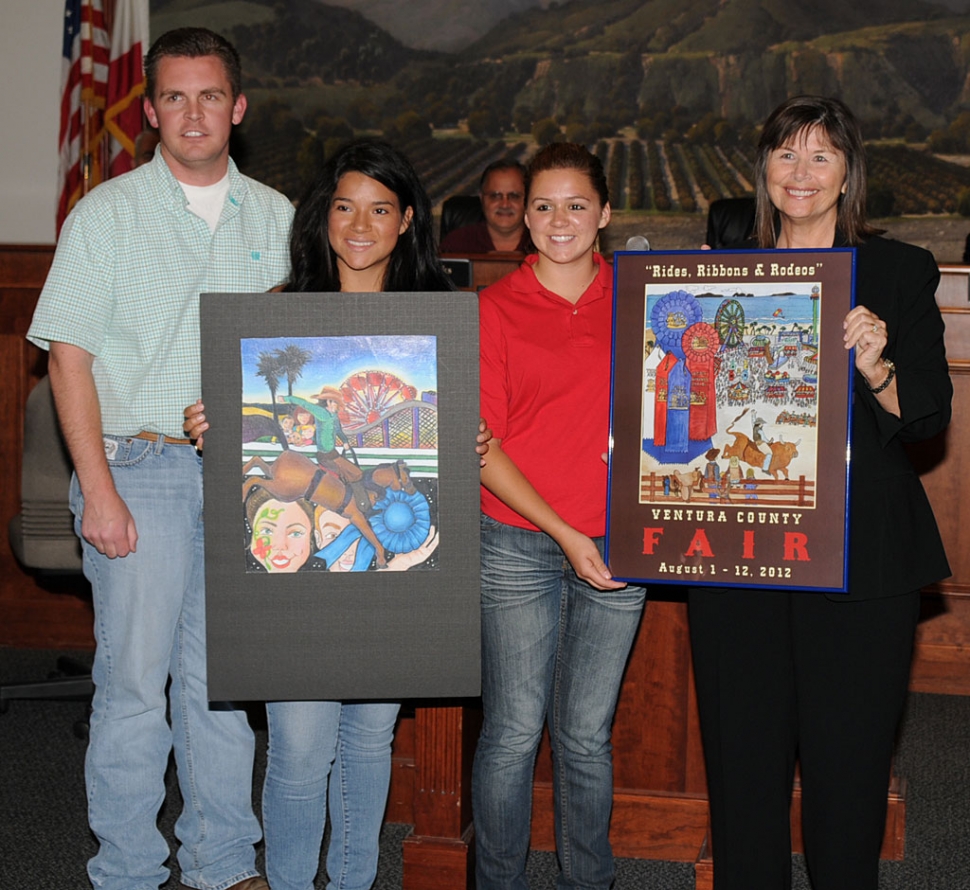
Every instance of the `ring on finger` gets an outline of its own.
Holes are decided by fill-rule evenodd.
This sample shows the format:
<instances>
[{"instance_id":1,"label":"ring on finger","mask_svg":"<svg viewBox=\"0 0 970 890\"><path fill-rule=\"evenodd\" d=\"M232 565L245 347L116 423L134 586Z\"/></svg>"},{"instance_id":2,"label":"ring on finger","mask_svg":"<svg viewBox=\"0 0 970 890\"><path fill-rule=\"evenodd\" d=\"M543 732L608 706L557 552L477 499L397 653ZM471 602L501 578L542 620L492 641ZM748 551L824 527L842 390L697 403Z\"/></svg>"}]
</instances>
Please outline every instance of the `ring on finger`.
<instances>
[{"instance_id":1,"label":"ring on finger","mask_svg":"<svg viewBox=\"0 0 970 890\"><path fill-rule=\"evenodd\" d=\"M872 332L874 333L878 333L879 329L878 325L874 322L872 325Z\"/></svg>"}]
</instances>

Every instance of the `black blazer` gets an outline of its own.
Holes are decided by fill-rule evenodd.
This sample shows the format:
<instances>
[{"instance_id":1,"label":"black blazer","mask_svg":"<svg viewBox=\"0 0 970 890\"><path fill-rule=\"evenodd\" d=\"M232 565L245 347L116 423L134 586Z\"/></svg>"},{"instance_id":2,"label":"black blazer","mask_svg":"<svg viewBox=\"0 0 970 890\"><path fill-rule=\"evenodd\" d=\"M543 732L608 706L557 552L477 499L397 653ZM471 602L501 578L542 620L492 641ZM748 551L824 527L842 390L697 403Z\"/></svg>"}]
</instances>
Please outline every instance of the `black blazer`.
<instances>
[{"instance_id":1,"label":"black blazer","mask_svg":"<svg viewBox=\"0 0 970 890\"><path fill-rule=\"evenodd\" d=\"M867 307L887 324L888 343L883 355L895 363L901 419L882 410L858 371L854 376L850 493L849 598L866 599L914 591L951 574L929 501L902 445L929 438L941 432L949 423L952 392L944 348L944 325L935 297L940 275L934 258L927 250L874 236L857 249L856 303ZM835 246L845 246L844 240L837 238Z\"/></svg>"},{"instance_id":2,"label":"black blazer","mask_svg":"<svg viewBox=\"0 0 970 890\"><path fill-rule=\"evenodd\" d=\"M952 389L944 348L944 323L935 299L940 273L931 253L913 245L873 236L857 248L856 305L864 305L887 324L888 342L883 354L896 365L900 419L882 410L860 373L854 373L850 484L849 576L848 594L826 594L832 599L873 599L916 591L951 574L936 522L928 498L903 446L935 436L946 428L950 420ZM753 239L736 245L737 249L758 249ZM849 246L839 233L833 247ZM840 342L825 347L841 348Z\"/></svg>"}]
</instances>

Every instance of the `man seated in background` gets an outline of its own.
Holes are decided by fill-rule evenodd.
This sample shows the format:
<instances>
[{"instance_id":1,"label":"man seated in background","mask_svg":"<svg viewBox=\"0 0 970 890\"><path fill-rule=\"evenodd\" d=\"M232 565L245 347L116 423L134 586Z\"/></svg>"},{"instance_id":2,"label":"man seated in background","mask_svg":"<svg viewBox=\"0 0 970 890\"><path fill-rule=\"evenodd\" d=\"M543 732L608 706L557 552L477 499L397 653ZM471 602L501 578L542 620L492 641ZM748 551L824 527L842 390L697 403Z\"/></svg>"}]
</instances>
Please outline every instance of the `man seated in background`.
<instances>
[{"instance_id":1,"label":"man seated in background","mask_svg":"<svg viewBox=\"0 0 970 890\"><path fill-rule=\"evenodd\" d=\"M531 247L531 241L524 223L524 167L517 161L505 158L489 164L482 175L480 186L480 198L484 215L484 221L462 226L445 235L440 245L441 253L476 254L495 252L528 252Z\"/></svg>"}]
</instances>

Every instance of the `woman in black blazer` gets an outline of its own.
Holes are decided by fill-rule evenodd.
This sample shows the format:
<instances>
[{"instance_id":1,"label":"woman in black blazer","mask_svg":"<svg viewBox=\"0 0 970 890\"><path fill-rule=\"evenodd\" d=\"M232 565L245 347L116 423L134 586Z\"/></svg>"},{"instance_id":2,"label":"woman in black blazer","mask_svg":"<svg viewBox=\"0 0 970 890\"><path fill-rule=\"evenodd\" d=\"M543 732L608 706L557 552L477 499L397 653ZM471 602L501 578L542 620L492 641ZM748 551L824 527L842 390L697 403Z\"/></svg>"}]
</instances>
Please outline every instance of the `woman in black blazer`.
<instances>
[{"instance_id":1,"label":"woman in black blazer","mask_svg":"<svg viewBox=\"0 0 970 890\"><path fill-rule=\"evenodd\" d=\"M789 810L796 757L800 763L803 841L814 890L876 890L894 737L906 695L920 588L950 574L930 505L902 445L936 435L949 423L951 391L943 343L943 322L934 299L940 274L930 252L881 238L865 221L865 156L859 125L841 101L797 96L776 109L763 127L756 165L757 214L753 241L744 246L763 249L857 247L856 305L844 319L844 347L854 349L854 366L848 595L761 589L691 588L689 596L691 635L710 801L715 890L787 890L791 885Z\"/></svg>"}]
</instances>

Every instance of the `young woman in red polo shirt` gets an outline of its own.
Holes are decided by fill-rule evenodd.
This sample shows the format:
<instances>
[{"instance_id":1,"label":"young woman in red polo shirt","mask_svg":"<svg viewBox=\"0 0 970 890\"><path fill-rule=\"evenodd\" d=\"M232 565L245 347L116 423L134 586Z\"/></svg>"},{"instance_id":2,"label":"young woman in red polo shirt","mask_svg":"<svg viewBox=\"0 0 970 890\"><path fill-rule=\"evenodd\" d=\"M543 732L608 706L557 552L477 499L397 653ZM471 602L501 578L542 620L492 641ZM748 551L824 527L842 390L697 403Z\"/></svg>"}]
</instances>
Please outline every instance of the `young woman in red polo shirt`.
<instances>
[{"instance_id":1,"label":"young woman in red polo shirt","mask_svg":"<svg viewBox=\"0 0 970 890\"><path fill-rule=\"evenodd\" d=\"M580 145L558 142L539 151L528 168L525 219L538 253L528 256L520 268L481 293L481 405L493 431L487 463L482 472L482 618L484 723L474 763L473 785L478 890L523 890L530 833L533 767L543 727L548 722L553 753L556 832L562 886L609 889L615 874L608 832L612 801L611 726L622 675L643 608L645 590L615 582L603 560L607 472L601 457L608 445L613 272L594 248L599 231L611 220L608 192L601 162Z\"/></svg>"}]
</instances>

